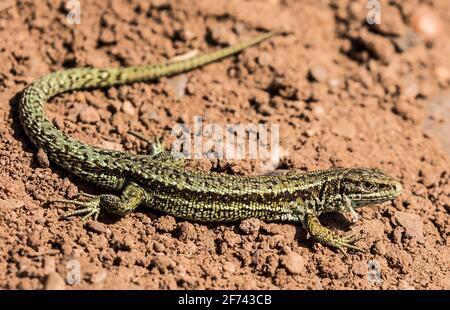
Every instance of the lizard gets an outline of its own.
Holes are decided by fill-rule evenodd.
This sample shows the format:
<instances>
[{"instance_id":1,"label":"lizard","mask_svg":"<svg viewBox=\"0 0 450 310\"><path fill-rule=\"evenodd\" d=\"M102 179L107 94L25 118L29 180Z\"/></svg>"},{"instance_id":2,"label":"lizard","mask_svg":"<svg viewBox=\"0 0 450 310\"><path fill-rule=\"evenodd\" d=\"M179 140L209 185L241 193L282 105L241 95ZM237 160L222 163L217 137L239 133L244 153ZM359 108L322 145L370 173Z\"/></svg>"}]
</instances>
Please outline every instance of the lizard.
<instances>
[{"instance_id":1,"label":"lizard","mask_svg":"<svg viewBox=\"0 0 450 310\"><path fill-rule=\"evenodd\" d=\"M306 172L293 170L286 175L237 175L205 171L190 171L159 144L155 144L154 152L147 154L134 154L123 151L108 150L88 145L65 134L54 126L45 115L43 106L50 98L65 92L109 87L141 81L153 81L160 77L171 76L229 57L274 36L278 32L270 31L259 35L246 41L187 59L157 64L116 68L75 68L51 73L35 80L23 90L19 103L19 118L25 132L34 145L43 150L51 161L82 179L109 190L112 194L89 195L84 199L62 199L51 201L76 205L75 210L64 213L63 218L83 214L83 221L91 218L96 221L100 213L110 213L124 216L142 205L179 218L203 222L227 222L238 221L253 217L266 221L299 222L315 240L345 254L348 250L364 251L354 243L363 236L354 234L341 236L321 224L318 218L323 213L336 212L356 214L355 209L366 205L382 203L397 198L402 191L401 183L378 168L333 168Z\"/></svg>"}]
</instances>

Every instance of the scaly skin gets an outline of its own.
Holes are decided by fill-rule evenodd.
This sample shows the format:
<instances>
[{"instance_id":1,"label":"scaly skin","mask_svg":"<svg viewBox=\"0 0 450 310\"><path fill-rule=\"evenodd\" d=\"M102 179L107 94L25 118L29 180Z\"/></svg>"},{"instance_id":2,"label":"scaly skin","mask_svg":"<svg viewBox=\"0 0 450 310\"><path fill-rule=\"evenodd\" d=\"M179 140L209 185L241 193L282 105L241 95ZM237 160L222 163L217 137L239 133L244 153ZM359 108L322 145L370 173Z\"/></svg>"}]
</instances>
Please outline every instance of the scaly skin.
<instances>
[{"instance_id":1,"label":"scaly skin","mask_svg":"<svg viewBox=\"0 0 450 310\"><path fill-rule=\"evenodd\" d=\"M339 168L301 173L293 172L285 176L240 176L185 170L180 162L174 159L159 147L152 155L135 155L124 152L101 149L83 143L65 135L50 123L43 112L43 106L50 98L67 91L107 87L141 81L146 81L187 71L237 53L274 35L270 32L243 43L182 61L156 65L121 68L81 68L52 73L35 81L24 90L20 105L20 119L26 133L34 144L46 152L50 160L81 178L113 191L123 191L121 196L107 194L91 197L88 201L60 200L78 206L78 210L68 213L65 217L84 214L84 220L92 216L95 220L101 211L124 215L142 205L182 218L206 222L215 221L235 221L253 217L269 221L294 221L302 223L304 228L320 242L336 248L342 252L346 249L361 250L352 244L358 238L350 237L338 237L321 225L317 218L321 213L354 211L355 207L387 201L396 198L402 191L401 184L380 170L365 168Z\"/></svg>"}]
</instances>

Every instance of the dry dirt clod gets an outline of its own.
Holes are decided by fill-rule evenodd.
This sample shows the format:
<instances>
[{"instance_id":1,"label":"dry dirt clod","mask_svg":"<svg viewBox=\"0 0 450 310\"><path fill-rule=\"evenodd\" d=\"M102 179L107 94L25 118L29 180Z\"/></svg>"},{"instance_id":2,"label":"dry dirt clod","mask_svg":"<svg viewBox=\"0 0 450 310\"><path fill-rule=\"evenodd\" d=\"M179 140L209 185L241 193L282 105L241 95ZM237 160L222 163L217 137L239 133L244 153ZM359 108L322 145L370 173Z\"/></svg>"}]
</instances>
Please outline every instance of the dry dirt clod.
<instances>
[{"instance_id":1,"label":"dry dirt clod","mask_svg":"<svg viewBox=\"0 0 450 310\"><path fill-rule=\"evenodd\" d=\"M0 210L4 210L1 212L6 212L9 210L13 210L22 208L24 206L24 202L23 201L12 198L7 198L9 199L0 199Z\"/></svg>"},{"instance_id":2,"label":"dry dirt clod","mask_svg":"<svg viewBox=\"0 0 450 310\"><path fill-rule=\"evenodd\" d=\"M422 243L426 241L423 234L423 222L420 216L406 212L397 211L394 215L393 219L395 223L401 226L405 229L405 234L410 237L416 238L418 242Z\"/></svg>"},{"instance_id":3,"label":"dry dirt clod","mask_svg":"<svg viewBox=\"0 0 450 310\"><path fill-rule=\"evenodd\" d=\"M181 74L168 80L168 83L172 89L175 97L175 99L180 99L185 95L186 91L186 86L188 82L188 78L186 74Z\"/></svg>"},{"instance_id":4,"label":"dry dirt clod","mask_svg":"<svg viewBox=\"0 0 450 310\"><path fill-rule=\"evenodd\" d=\"M41 168L49 168L50 166L50 162L47 155L43 149L39 149L37 153L36 152L36 157L38 164Z\"/></svg>"},{"instance_id":5,"label":"dry dirt clod","mask_svg":"<svg viewBox=\"0 0 450 310\"><path fill-rule=\"evenodd\" d=\"M239 229L245 234L249 235L258 233L261 226L261 221L258 219L254 218L250 218L250 219L243 220L239 225Z\"/></svg>"},{"instance_id":6,"label":"dry dirt clod","mask_svg":"<svg viewBox=\"0 0 450 310\"><path fill-rule=\"evenodd\" d=\"M107 229L105 225L100 222L96 221L88 221L90 222L86 223L86 228L91 231L97 233L105 233Z\"/></svg>"},{"instance_id":7,"label":"dry dirt clod","mask_svg":"<svg viewBox=\"0 0 450 310\"><path fill-rule=\"evenodd\" d=\"M291 274L295 275L299 274L303 272L305 268L305 262L304 258L300 255L294 252L290 253L281 259L285 267Z\"/></svg>"},{"instance_id":8,"label":"dry dirt clod","mask_svg":"<svg viewBox=\"0 0 450 310\"><path fill-rule=\"evenodd\" d=\"M318 82L325 82L328 78L328 73L326 69L323 66L319 65L315 65L309 70L309 74L312 79Z\"/></svg>"},{"instance_id":9,"label":"dry dirt clod","mask_svg":"<svg viewBox=\"0 0 450 310\"><path fill-rule=\"evenodd\" d=\"M88 124L94 124L100 121L100 117L97 110L93 107L89 107L79 113L78 117L81 122Z\"/></svg>"},{"instance_id":10,"label":"dry dirt clod","mask_svg":"<svg viewBox=\"0 0 450 310\"><path fill-rule=\"evenodd\" d=\"M57 273L56 272L52 272L46 276L44 288L47 290L65 290L66 288L65 282L63 278Z\"/></svg>"},{"instance_id":11,"label":"dry dirt clod","mask_svg":"<svg viewBox=\"0 0 450 310\"><path fill-rule=\"evenodd\" d=\"M412 27L418 34L422 36L426 39L435 39L442 31L442 22L436 12L430 8L426 6L419 6L413 13L411 17L411 23Z\"/></svg>"},{"instance_id":12,"label":"dry dirt clod","mask_svg":"<svg viewBox=\"0 0 450 310\"><path fill-rule=\"evenodd\" d=\"M154 222L155 226L157 230L164 233L168 233L172 232L175 228L176 222L175 218L171 216L162 216Z\"/></svg>"},{"instance_id":13,"label":"dry dirt clod","mask_svg":"<svg viewBox=\"0 0 450 310\"><path fill-rule=\"evenodd\" d=\"M197 237L196 229L195 229L194 225L188 222L182 222L178 224L177 229L178 238L181 240L185 241L188 240L195 240Z\"/></svg>"}]
</instances>

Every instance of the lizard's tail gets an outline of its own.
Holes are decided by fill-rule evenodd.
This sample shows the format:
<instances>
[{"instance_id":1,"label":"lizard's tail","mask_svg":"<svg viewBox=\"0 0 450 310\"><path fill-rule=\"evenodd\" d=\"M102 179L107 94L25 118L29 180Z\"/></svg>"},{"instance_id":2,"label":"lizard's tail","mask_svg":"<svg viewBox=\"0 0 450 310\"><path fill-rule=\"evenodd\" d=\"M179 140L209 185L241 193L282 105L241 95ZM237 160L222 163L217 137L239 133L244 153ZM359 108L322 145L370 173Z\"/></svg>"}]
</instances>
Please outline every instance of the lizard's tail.
<instances>
[{"instance_id":1,"label":"lizard's tail","mask_svg":"<svg viewBox=\"0 0 450 310\"><path fill-rule=\"evenodd\" d=\"M240 52L240 51L257 44L277 34L276 30L263 34L239 44L196 56L188 59L177 61L171 61L154 65L135 66L122 68L93 68L73 69L79 80L74 80L69 74L71 70L66 70L69 84L68 90L104 87L125 84L135 82L152 80L160 77L173 75L188 71L219 60Z\"/></svg>"},{"instance_id":2,"label":"lizard's tail","mask_svg":"<svg viewBox=\"0 0 450 310\"><path fill-rule=\"evenodd\" d=\"M224 58L237 53L247 48L257 44L277 34L276 30L271 32L265 33L249 40L236 45L217 50L212 52L203 54L189 59L178 61L146 66L129 67L127 68L121 69L121 77L117 80L125 80L129 82L149 80L164 76L168 76L188 71Z\"/></svg>"},{"instance_id":3,"label":"lizard's tail","mask_svg":"<svg viewBox=\"0 0 450 310\"><path fill-rule=\"evenodd\" d=\"M237 53L248 47L252 46L273 36L277 32L269 32L239 44L201 55L185 60L160 64L121 68L77 68L49 74L35 81L24 90L20 103L19 109L21 122L27 134L37 147L45 149L52 160L73 172L75 163L86 162L88 158L95 158L95 155L105 151L87 145L65 135L49 122L42 107L46 101L55 95L69 91L96 88L100 88L140 81L146 81L187 71Z\"/></svg>"}]
</instances>

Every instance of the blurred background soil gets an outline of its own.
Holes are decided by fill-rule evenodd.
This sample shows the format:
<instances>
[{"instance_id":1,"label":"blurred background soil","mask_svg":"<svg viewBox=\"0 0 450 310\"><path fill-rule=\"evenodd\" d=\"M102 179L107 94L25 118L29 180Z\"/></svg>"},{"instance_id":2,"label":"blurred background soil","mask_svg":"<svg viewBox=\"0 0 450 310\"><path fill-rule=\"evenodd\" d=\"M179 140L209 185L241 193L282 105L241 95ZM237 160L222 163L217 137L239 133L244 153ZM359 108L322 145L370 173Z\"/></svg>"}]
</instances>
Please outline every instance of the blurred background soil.
<instances>
[{"instance_id":1,"label":"blurred background soil","mask_svg":"<svg viewBox=\"0 0 450 310\"><path fill-rule=\"evenodd\" d=\"M381 1L380 24L369 25L367 16L374 17L366 1L222 0L80 1L81 24L69 24L70 1L0 0L0 287L6 289L216 289L450 289L450 135L450 1ZM33 80L52 71L85 66L127 66L161 62L193 51L208 51L235 43L270 29L282 29L293 34L275 37L236 56L181 76L114 88L65 94L51 100L46 109L50 119L65 133L92 145L135 152L145 151L146 144L125 133L130 129L149 137L162 136L170 146L172 126L180 122L192 127L195 115L202 115L204 123L229 124L279 124L282 151L281 169L310 170L340 166L347 167L360 166L379 167L401 180L406 190L396 201L360 209L361 219L352 225L347 216L333 215L322 216L322 222L341 233L364 232L368 237L359 243L367 252L343 256L328 248L312 243L299 225L286 223L267 223L254 219L228 224L202 224L178 219L143 208L123 218L105 216L84 226L78 217L65 222L58 217L72 207L44 204L49 199L74 198L80 189L94 194L100 191L47 161L45 155L37 152L18 123L17 99L24 87ZM252 161L205 160L189 161L189 168L248 175L260 173L257 165Z\"/></svg>"}]
</instances>

